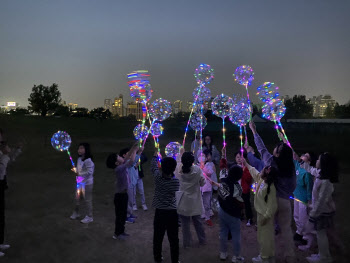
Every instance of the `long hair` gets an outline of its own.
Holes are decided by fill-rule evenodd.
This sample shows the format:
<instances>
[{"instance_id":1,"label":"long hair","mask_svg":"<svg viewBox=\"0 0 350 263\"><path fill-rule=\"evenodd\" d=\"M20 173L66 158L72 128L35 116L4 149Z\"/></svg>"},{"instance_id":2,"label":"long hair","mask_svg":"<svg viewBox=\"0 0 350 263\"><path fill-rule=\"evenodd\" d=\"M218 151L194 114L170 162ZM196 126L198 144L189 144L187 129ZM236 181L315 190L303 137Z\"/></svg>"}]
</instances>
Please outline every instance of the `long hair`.
<instances>
[{"instance_id":1,"label":"long hair","mask_svg":"<svg viewBox=\"0 0 350 263\"><path fill-rule=\"evenodd\" d=\"M293 159L293 153L292 149L286 144L284 143L280 143L277 145L278 149L279 157L274 157L274 159L277 165L279 171L279 175L283 177L291 177L295 174L295 169Z\"/></svg>"},{"instance_id":2,"label":"long hair","mask_svg":"<svg viewBox=\"0 0 350 263\"><path fill-rule=\"evenodd\" d=\"M78 147L83 146L85 149L85 154L83 159L81 160L84 161L89 158L91 158L92 161L93 157L91 153L90 144L88 143L80 143Z\"/></svg>"},{"instance_id":3,"label":"long hair","mask_svg":"<svg viewBox=\"0 0 350 263\"><path fill-rule=\"evenodd\" d=\"M227 180L233 183L239 181L242 177L243 173L243 169L239 166L238 165L234 165L229 169L228 173Z\"/></svg>"},{"instance_id":4,"label":"long hair","mask_svg":"<svg viewBox=\"0 0 350 263\"><path fill-rule=\"evenodd\" d=\"M276 183L275 182L277 178L278 172L276 168L272 166L270 167L270 171L267 175L266 182L268 184L267 193L264 198L265 202L267 203L269 192L270 194L270 188L272 183Z\"/></svg>"},{"instance_id":5,"label":"long hair","mask_svg":"<svg viewBox=\"0 0 350 263\"><path fill-rule=\"evenodd\" d=\"M336 159L331 155L328 153L326 152L320 155L320 179L329 179L331 183L337 183L339 182L338 173L338 163Z\"/></svg>"},{"instance_id":6,"label":"long hair","mask_svg":"<svg viewBox=\"0 0 350 263\"><path fill-rule=\"evenodd\" d=\"M192 152L184 152L181 158L181 161L183 165L182 168L182 172L185 173L189 173L194 162L194 156Z\"/></svg>"},{"instance_id":7,"label":"long hair","mask_svg":"<svg viewBox=\"0 0 350 263\"><path fill-rule=\"evenodd\" d=\"M211 141L209 147L210 152L212 152L213 140L211 136L207 134L207 135L204 136L203 144L202 145L203 147L207 147L208 148L205 142L205 138L208 137L210 137Z\"/></svg>"}]
</instances>

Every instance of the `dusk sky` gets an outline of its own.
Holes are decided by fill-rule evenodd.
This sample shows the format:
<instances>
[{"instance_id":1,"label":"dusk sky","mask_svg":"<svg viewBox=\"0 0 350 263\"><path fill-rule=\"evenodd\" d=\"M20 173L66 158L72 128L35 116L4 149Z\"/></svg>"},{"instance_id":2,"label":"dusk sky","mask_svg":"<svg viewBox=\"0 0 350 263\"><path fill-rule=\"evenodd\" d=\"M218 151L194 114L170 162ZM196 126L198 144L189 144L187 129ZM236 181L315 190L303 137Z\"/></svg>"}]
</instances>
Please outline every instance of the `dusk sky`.
<instances>
[{"instance_id":1,"label":"dusk sky","mask_svg":"<svg viewBox=\"0 0 350 263\"><path fill-rule=\"evenodd\" d=\"M257 102L256 87L266 81L276 82L282 95L304 94L308 96L330 94L342 105L350 100L350 1L346 0L276 0L272 1L264 0L249 1L237 0L147 0L98 0L32 1L0 0L0 106L9 101L15 101L27 107L29 95L34 84L50 85L57 82L64 101L77 103L81 106L90 108L102 106L105 98L113 98L122 93L128 102L130 98L126 74L134 70L147 69L151 75L151 84L154 91L151 101L160 97L173 101L179 99L186 101L191 99L193 90L196 86L193 72L200 63L210 64L215 72L215 79L209 86L214 96L221 93L229 95L240 93L244 94L244 87L234 83L232 75L236 67L243 64L249 64L255 71L255 80L250 88L252 100Z\"/></svg>"}]
</instances>

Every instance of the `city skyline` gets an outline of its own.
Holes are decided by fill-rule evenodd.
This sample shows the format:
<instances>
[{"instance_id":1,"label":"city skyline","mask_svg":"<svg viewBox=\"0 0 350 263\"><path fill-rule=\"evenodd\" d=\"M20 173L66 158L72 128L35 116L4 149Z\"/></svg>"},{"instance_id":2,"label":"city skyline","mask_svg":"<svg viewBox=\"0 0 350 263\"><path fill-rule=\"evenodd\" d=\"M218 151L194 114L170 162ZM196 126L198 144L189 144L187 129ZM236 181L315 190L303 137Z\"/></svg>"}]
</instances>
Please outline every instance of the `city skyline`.
<instances>
[{"instance_id":1,"label":"city skyline","mask_svg":"<svg viewBox=\"0 0 350 263\"><path fill-rule=\"evenodd\" d=\"M208 63L215 69L215 79L209 86L213 96L224 93L230 96L235 93L245 95L245 88L233 82L232 74L237 66L244 64L252 66L255 72L255 80L250 88L252 102L259 102L254 91L265 81L273 81L280 87L281 95L305 94L307 98L329 94L340 104L346 104L350 98L350 86L347 79L347 71L350 67L350 37L347 31L350 26L350 3L346 1L295 1L282 3L278 1L225 1L219 4L212 1L179 1L172 3L153 1L136 1L121 3L106 0L96 3L88 1L69 1L51 2L33 1L29 3L21 1L2 1L0 11L0 31L2 46L0 53L0 106L14 100L23 106L29 105L27 100L34 85L58 83L63 99L91 109L101 106L105 98L113 99L121 93L126 101L131 100L127 83L127 74L137 69L147 69L151 75L151 84L154 91L151 101L160 97L173 102L177 100L187 101L192 99L192 92L196 85L193 72L200 63ZM53 12L61 15L52 16ZM129 19L131 13L136 15Z\"/></svg>"}]
</instances>

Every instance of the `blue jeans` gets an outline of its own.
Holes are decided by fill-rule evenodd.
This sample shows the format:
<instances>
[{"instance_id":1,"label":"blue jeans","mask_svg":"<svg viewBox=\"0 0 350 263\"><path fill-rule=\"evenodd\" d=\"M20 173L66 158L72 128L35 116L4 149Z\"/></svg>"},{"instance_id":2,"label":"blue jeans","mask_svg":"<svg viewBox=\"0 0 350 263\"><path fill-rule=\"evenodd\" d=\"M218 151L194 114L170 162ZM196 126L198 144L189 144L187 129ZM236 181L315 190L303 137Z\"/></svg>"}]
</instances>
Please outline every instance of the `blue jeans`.
<instances>
[{"instance_id":1,"label":"blue jeans","mask_svg":"<svg viewBox=\"0 0 350 263\"><path fill-rule=\"evenodd\" d=\"M228 232L230 231L232 236L233 248L233 255L238 256L240 255L240 238L241 240L240 233L240 223L241 223L240 219L229 215L220 208L219 212L220 230L220 252L227 252Z\"/></svg>"}]
</instances>

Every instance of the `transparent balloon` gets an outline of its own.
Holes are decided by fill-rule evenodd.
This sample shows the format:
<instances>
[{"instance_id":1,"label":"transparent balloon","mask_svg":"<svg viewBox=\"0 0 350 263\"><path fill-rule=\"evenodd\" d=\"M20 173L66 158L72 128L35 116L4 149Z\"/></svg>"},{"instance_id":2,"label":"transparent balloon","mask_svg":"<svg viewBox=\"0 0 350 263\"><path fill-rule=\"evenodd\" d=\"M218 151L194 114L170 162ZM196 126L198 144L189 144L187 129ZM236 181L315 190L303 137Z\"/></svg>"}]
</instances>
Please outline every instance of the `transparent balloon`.
<instances>
[{"instance_id":1,"label":"transparent balloon","mask_svg":"<svg viewBox=\"0 0 350 263\"><path fill-rule=\"evenodd\" d=\"M142 128L142 126L143 125L139 124L134 128L133 133L136 140L142 139L140 140L145 140L147 138L148 134L148 128L145 124Z\"/></svg>"},{"instance_id":2,"label":"transparent balloon","mask_svg":"<svg viewBox=\"0 0 350 263\"><path fill-rule=\"evenodd\" d=\"M270 104L265 104L262 108L262 117L269 120L274 121L274 120L279 121L282 119L285 114L286 108L282 100L278 99L275 100L275 101Z\"/></svg>"},{"instance_id":3,"label":"transparent balloon","mask_svg":"<svg viewBox=\"0 0 350 263\"><path fill-rule=\"evenodd\" d=\"M197 131L201 131L201 130L205 129L205 128L207 124L207 118L203 115L199 113L193 113L190 120L190 126L193 130Z\"/></svg>"},{"instance_id":4,"label":"transparent balloon","mask_svg":"<svg viewBox=\"0 0 350 263\"><path fill-rule=\"evenodd\" d=\"M182 145L180 143L176 142L171 142L166 146L165 151L165 153L167 157L171 157L175 159L177 159L175 158L179 155L180 151L181 147L182 149Z\"/></svg>"},{"instance_id":5,"label":"transparent balloon","mask_svg":"<svg viewBox=\"0 0 350 263\"><path fill-rule=\"evenodd\" d=\"M209 105L209 103L207 102L201 105L202 104L195 104L193 108L193 113L204 114L207 112Z\"/></svg>"},{"instance_id":6,"label":"transparent balloon","mask_svg":"<svg viewBox=\"0 0 350 263\"><path fill-rule=\"evenodd\" d=\"M53 147L54 148L59 151L64 151L68 150L70 146L72 141L70 136L67 132L63 131L59 131L54 134L53 135L51 139L51 144Z\"/></svg>"},{"instance_id":7,"label":"transparent balloon","mask_svg":"<svg viewBox=\"0 0 350 263\"><path fill-rule=\"evenodd\" d=\"M145 85L149 83L150 74L149 74L147 70L136 70L138 71L134 71L128 74L128 82L129 86L132 86L136 84L136 85L140 84Z\"/></svg>"},{"instance_id":8,"label":"transparent balloon","mask_svg":"<svg viewBox=\"0 0 350 263\"><path fill-rule=\"evenodd\" d=\"M247 84L249 87L254 79L254 72L252 68L248 65L243 65L238 67L237 67L234 74L233 75L235 80L238 84L246 86Z\"/></svg>"},{"instance_id":9,"label":"transparent balloon","mask_svg":"<svg viewBox=\"0 0 350 263\"><path fill-rule=\"evenodd\" d=\"M256 94L262 102L267 103L272 103L277 99L279 95L278 90L279 92L279 87L274 84L276 83L269 82L265 82L265 83L261 85L257 88L257 92Z\"/></svg>"},{"instance_id":10,"label":"transparent balloon","mask_svg":"<svg viewBox=\"0 0 350 263\"><path fill-rule=\"evenodd\" d=\"M235 96L234 94L233 99L233 105L230 116L230 119L232 123L238 126L243 126L247 124L250 120L250 110L249 105L247 99L240 96Z\"/></svg>"},{"instance_id":11,"label":"transparent balloon","mask_svg":"<svg viewBox=\"0 0 350 263\"><path fill-rule=\"evenodd\" d=\"M224 94L220 94L222 95L217 95L212 102L211 106L213 113L214 114L219 117L224 119L225 117L229 116L233 105L233 101L232 98Z\"/></svg>"},{"instance_id":12,"label":"transparent balloon","mask_svg":"<svg viewBox=\"0 0 350 263\"><path fill-rule=\"evenodd\" d=\"M130 95L134 100L136 102L140 102L144 103L149 101L152 96L153 91L150 84L146 84L146 85L140 83L138 84L137 84L130 86Z\"/></svg>"},{"instance_id":13,"label":"transparent balloon","mask_svg":"<svg viewBox=\"0 0 350 263\"><path fill-rule=\"evenodd\" d=\"M197 104L202 104L210 101L211 97L211 90L208 88L204 86L200 86L196 88L195 88L192 94L193 96L193 101L196 101ZM197 96L197 101L196 99Z\"/></svg>"},{"instance_id":14,"label":"transparent balloon","mask_svg":"<svg viewBox=\"0 0 350 263\"><path fill-rule=\"evenodd\" d=\"M172 107L170 102L164 99L160 98L158 99L157 99L153 102L152 103L149 108L149 114L153 121L162 121L166 119L171 115L172 111Z\"/></svg>"},{"instance_id":15,"label":"transparent balloon","mask_svg":"<svg viewBox=\"0 0 350 263\"><path fill-rule=\"evenodd\" d=\"M158 137L163 134L163 127L161 123L154 123L151 128L151 133L154 137Z\"/></svg>"},{"instance_id":16,"label":"transparent balloon","mask_svg":"<svg viewBox=\"0 0 350 263\"><path fill-rule=\"evenodd\" d=\"M209 84L213 79L214 77L214 71L209 64L200 64L196 69L194 75L196 79L198 84L203 85Z\"/></svg>"}]
</instances>

